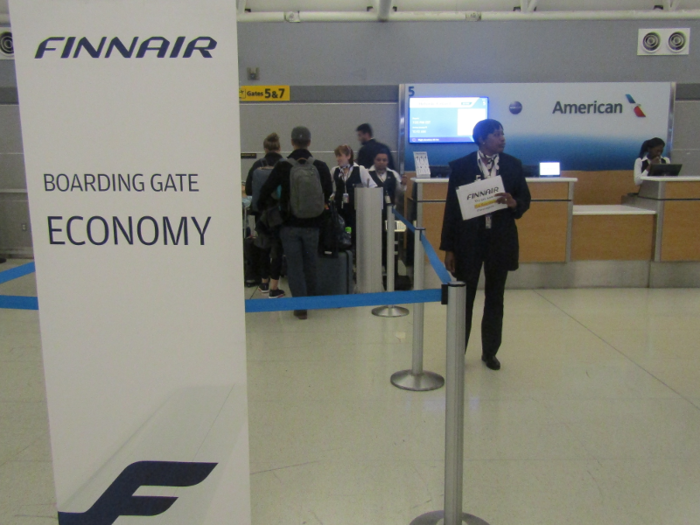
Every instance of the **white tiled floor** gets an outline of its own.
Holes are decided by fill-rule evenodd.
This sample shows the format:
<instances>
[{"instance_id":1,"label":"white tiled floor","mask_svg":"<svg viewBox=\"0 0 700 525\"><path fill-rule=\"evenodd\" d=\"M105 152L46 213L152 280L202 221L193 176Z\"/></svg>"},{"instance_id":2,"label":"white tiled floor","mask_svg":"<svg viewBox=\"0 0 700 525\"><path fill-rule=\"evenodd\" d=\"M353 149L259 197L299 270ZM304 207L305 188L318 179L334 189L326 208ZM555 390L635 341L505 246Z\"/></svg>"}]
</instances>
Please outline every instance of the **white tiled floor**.
<instances>
[{"instance_id":1,"label":"white tiled floor","mask_svg":"<svg viewBox=\"0 0 700 525\"><path fill-rule=\"evenodd\" d=\"M464 510L494 525L563 525L567 524L682 525L700 523L700 353L696 325L700 316L700 290L589 289L508 291L501 372L488 371L480 361L478 315L466 361L466 390ZM412 393L396 389L388 383L391 373L411 366L412 318L382 319L371 316L369 308L310 312L308 321L295 320L290 312L247 315L253 518L254 525L351 524L406 525L419 514L441 508L443 493L444 389L427 393ZM49 525L55 522L37 312L0 310L0 525ZM444 374L445 314L442 305L426 305L425 369ZM30 277L0 285L0 294L32 294Z\"/></svg>"}]
</instances>

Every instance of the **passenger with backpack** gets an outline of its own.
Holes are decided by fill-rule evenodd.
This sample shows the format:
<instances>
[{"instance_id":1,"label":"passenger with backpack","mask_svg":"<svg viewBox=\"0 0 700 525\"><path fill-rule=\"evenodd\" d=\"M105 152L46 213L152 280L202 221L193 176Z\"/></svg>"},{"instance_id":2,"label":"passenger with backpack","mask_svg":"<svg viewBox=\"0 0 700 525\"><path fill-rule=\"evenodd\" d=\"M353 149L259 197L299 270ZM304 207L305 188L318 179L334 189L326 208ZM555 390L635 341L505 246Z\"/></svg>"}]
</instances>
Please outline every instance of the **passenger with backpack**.
<instances>
[{"instance_id":1,"label":"passenger with backpack","mask_svg":"<svg viewBox=\"0 0 700 525\"><path fill-rule=\"evenodd\" d=\"M284 220L280 230L280 237L287 260L287 272L290 289L294 297L311 296L316 294L317 262L319 239L319 230L323 213L333 190L333 186L329 168L324 162L314 159L309 150L311 139L310 131L306 127L298 126L292 130L291 139L293 151L287 158L278 162L273 169L260 191L259 200L263 203L279 190L279 205ZM294 315L300 319L307 319L307 310L295 310Z\"/></svg>"},{"instance_id":2,"label":"passenger with backpack","mask_svg":"<svg viewBox=\"0 0 700 525\"><path fill-rule=\"evenodd\" d=\"M281 147L278 134L272 133L265 138L263 144L265 156L254 163L248 173L245 186L246 195L252 196L251 209L251 214L256 217L256 229L258 233L252 251L254 260L252 264L255 266L261 279L259 290L270 298L278 298L285 296L284 290L279 289L279 282L282 264L283 251L277 228L271 227L263 221L263 213L266 208L275 204L265 201L259 201L260 191L276 163L283 158L280 153Z\"/></svg>"}]
</instances>

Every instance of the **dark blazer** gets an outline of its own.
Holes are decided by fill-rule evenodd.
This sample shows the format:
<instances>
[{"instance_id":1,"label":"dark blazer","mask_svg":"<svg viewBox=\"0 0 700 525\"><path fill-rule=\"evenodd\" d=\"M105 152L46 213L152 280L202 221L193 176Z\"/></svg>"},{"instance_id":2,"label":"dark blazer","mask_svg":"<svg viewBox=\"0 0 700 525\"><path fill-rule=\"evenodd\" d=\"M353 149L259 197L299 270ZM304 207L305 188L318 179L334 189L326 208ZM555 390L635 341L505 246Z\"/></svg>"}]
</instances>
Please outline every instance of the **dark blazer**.
<instances>
[{"instance_id":1,"label":"dark blazer","mask_svg":"<svg viewBox=\"0 0 700 525\"><path fill-rule=\"evenodd\" d=\"M449 181L444 217L440 250L453 252L455 256L455 276L461 280L466 279L467 269L481 263L481 255L471 247L475 247L485 228L485 220L484 216L466 221L463 220L456 192L457 187L477 181L481 174L477 161L477 151L450 163L452 170ZM531 199L521 161L502 152L499 156L499 172L503 180L505 191L511 194L517 203L516 208L499 210L492 213L491 242L483 258L493 264L502 265L509 271L518 269L519 253L518 235L515 220L521 217L529 207Z\"/></svg>"}]
</instances>

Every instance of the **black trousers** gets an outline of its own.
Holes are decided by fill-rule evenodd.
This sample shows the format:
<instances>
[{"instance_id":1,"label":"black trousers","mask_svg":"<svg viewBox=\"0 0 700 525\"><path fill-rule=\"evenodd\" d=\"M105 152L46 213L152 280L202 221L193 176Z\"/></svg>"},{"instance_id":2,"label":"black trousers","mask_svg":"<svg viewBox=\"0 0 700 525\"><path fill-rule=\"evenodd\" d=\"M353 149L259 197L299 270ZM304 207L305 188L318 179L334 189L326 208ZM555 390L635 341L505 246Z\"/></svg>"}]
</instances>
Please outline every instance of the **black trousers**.
<instances>
[{"instance_id":1,"label":"black trousers","mask_svg":"<svg viewBox=\"0 0 700 525\"><path fill-rule=\"evenodd\" d=\"M465 352L469 342L472 323L473 309L481 268L484 267L485 281L485 302L481 326L482 340L482 356L491 357L496 355L501 345L504 308L504 294L508 271L496 261L492 261L488 256L488 245L491 241L490 232L484 232L480 245L476 248L480 256L474 259L474 263L467 268L465 278L467 293L465 323Z\"/></svg>"},{"instance_id":2,"label":"black trousers","mask_svg":"<svg viewBox=\"0 0 700 525\"><path fill-rule=\"evenodd\" d=\"M258 260L259 274L262 279L268 279L279 280L281 272L283 251L281 241L275 236L272 241L270 249L266 250L256 247L256 251L258 252Z\"/></svg>"}]
</instances>

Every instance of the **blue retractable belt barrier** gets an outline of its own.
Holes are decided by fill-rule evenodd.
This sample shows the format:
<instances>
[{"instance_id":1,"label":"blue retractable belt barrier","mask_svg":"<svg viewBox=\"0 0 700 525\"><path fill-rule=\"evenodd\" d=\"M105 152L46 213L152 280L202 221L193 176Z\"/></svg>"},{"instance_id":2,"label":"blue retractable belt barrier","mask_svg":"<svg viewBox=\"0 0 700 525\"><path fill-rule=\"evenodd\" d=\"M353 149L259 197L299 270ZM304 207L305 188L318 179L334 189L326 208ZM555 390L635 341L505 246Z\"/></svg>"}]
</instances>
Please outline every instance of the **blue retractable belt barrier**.
<instances>
[{"instance_id":1,"label":"blue retractable belt barrier","mask_svg":"<svg viewBox=\"0 0 700 525\"><path fill-rule=\"evenodd\" d=\"M38 310L38 297L22 296L0 296L0 309L11 309L34 310Z\"/></svg>"},{"instance_id":2,"label":"blue retractable belt barrier","mask_svg":"<svg viewBox=\"0 0 700 525\"><path fill-rule=\"evenodd\" d=\"M38 301L37 297L23 296L8 296L0 295L0 309L11 309L38 310ZM35 272L35 262L31 262L0 272L0 284L2 284Z\"/></svg>"},{"instance_id":3,"label":"blue retractable belt barrier","mask_svg":"<svg viewBox=\"0 0 700 525\"><path fill-rule=\"evenodd\" d=\"M30 262L17 267L16 267L0 272L0 285L7 282L32 273L35 272L35 266L34 262Z\"/></svg>"},{"instance_id":4,"label":"blue retractable belt barrier","mask_svg":"<svg viewBox=\"0 0 700 525\"><path fill-rule=\"evenodd\" d=\"M412 233L415 233L415 228L413 224L404 217L398 212L394 208L393 212L396 218L402 222Z\"/></svg>"},{"instance_id":5,"label":"blue retractable belt barrier","mask_svg":"<svg viewBox=\"0 0 700 525\"><path fill-rule=\"evenodd\" d=\"M440 259L432 246L429 242L426 236L422 236L422 243L425 251L434 270L443 284L448 284L452 280L451 276ZM409 230L415 233L415 227L400 214L394 210L394 213L397 219L404 223Z\"/></svg>"},{"instance_id":6,"label":"blue retractable belt barrier","mask_svg":"<svg viewBox=\"0 0 700 525\"><path fill-rule=\"evenodd\" d=\"M246 313L261 312L318 309L326 309L346 307L380 306L387 304L409 304L414 303L441 302L441 289L432 290L406 291L340 295L274 299L253 299L245 301L245 309Z\"/></svg>"},{"instance_id":7,"label":"blue retractable belt barrier","mask_svg":"<svg viewBox=\"0 0 700 525\"><path fill-rule=\"evenodd\" d=\"M446 268L429 242L426 236L422 236L422 243L425 251L434 270L443 284L448 284L453 280Z\"/></svg>"}]
</instances>

